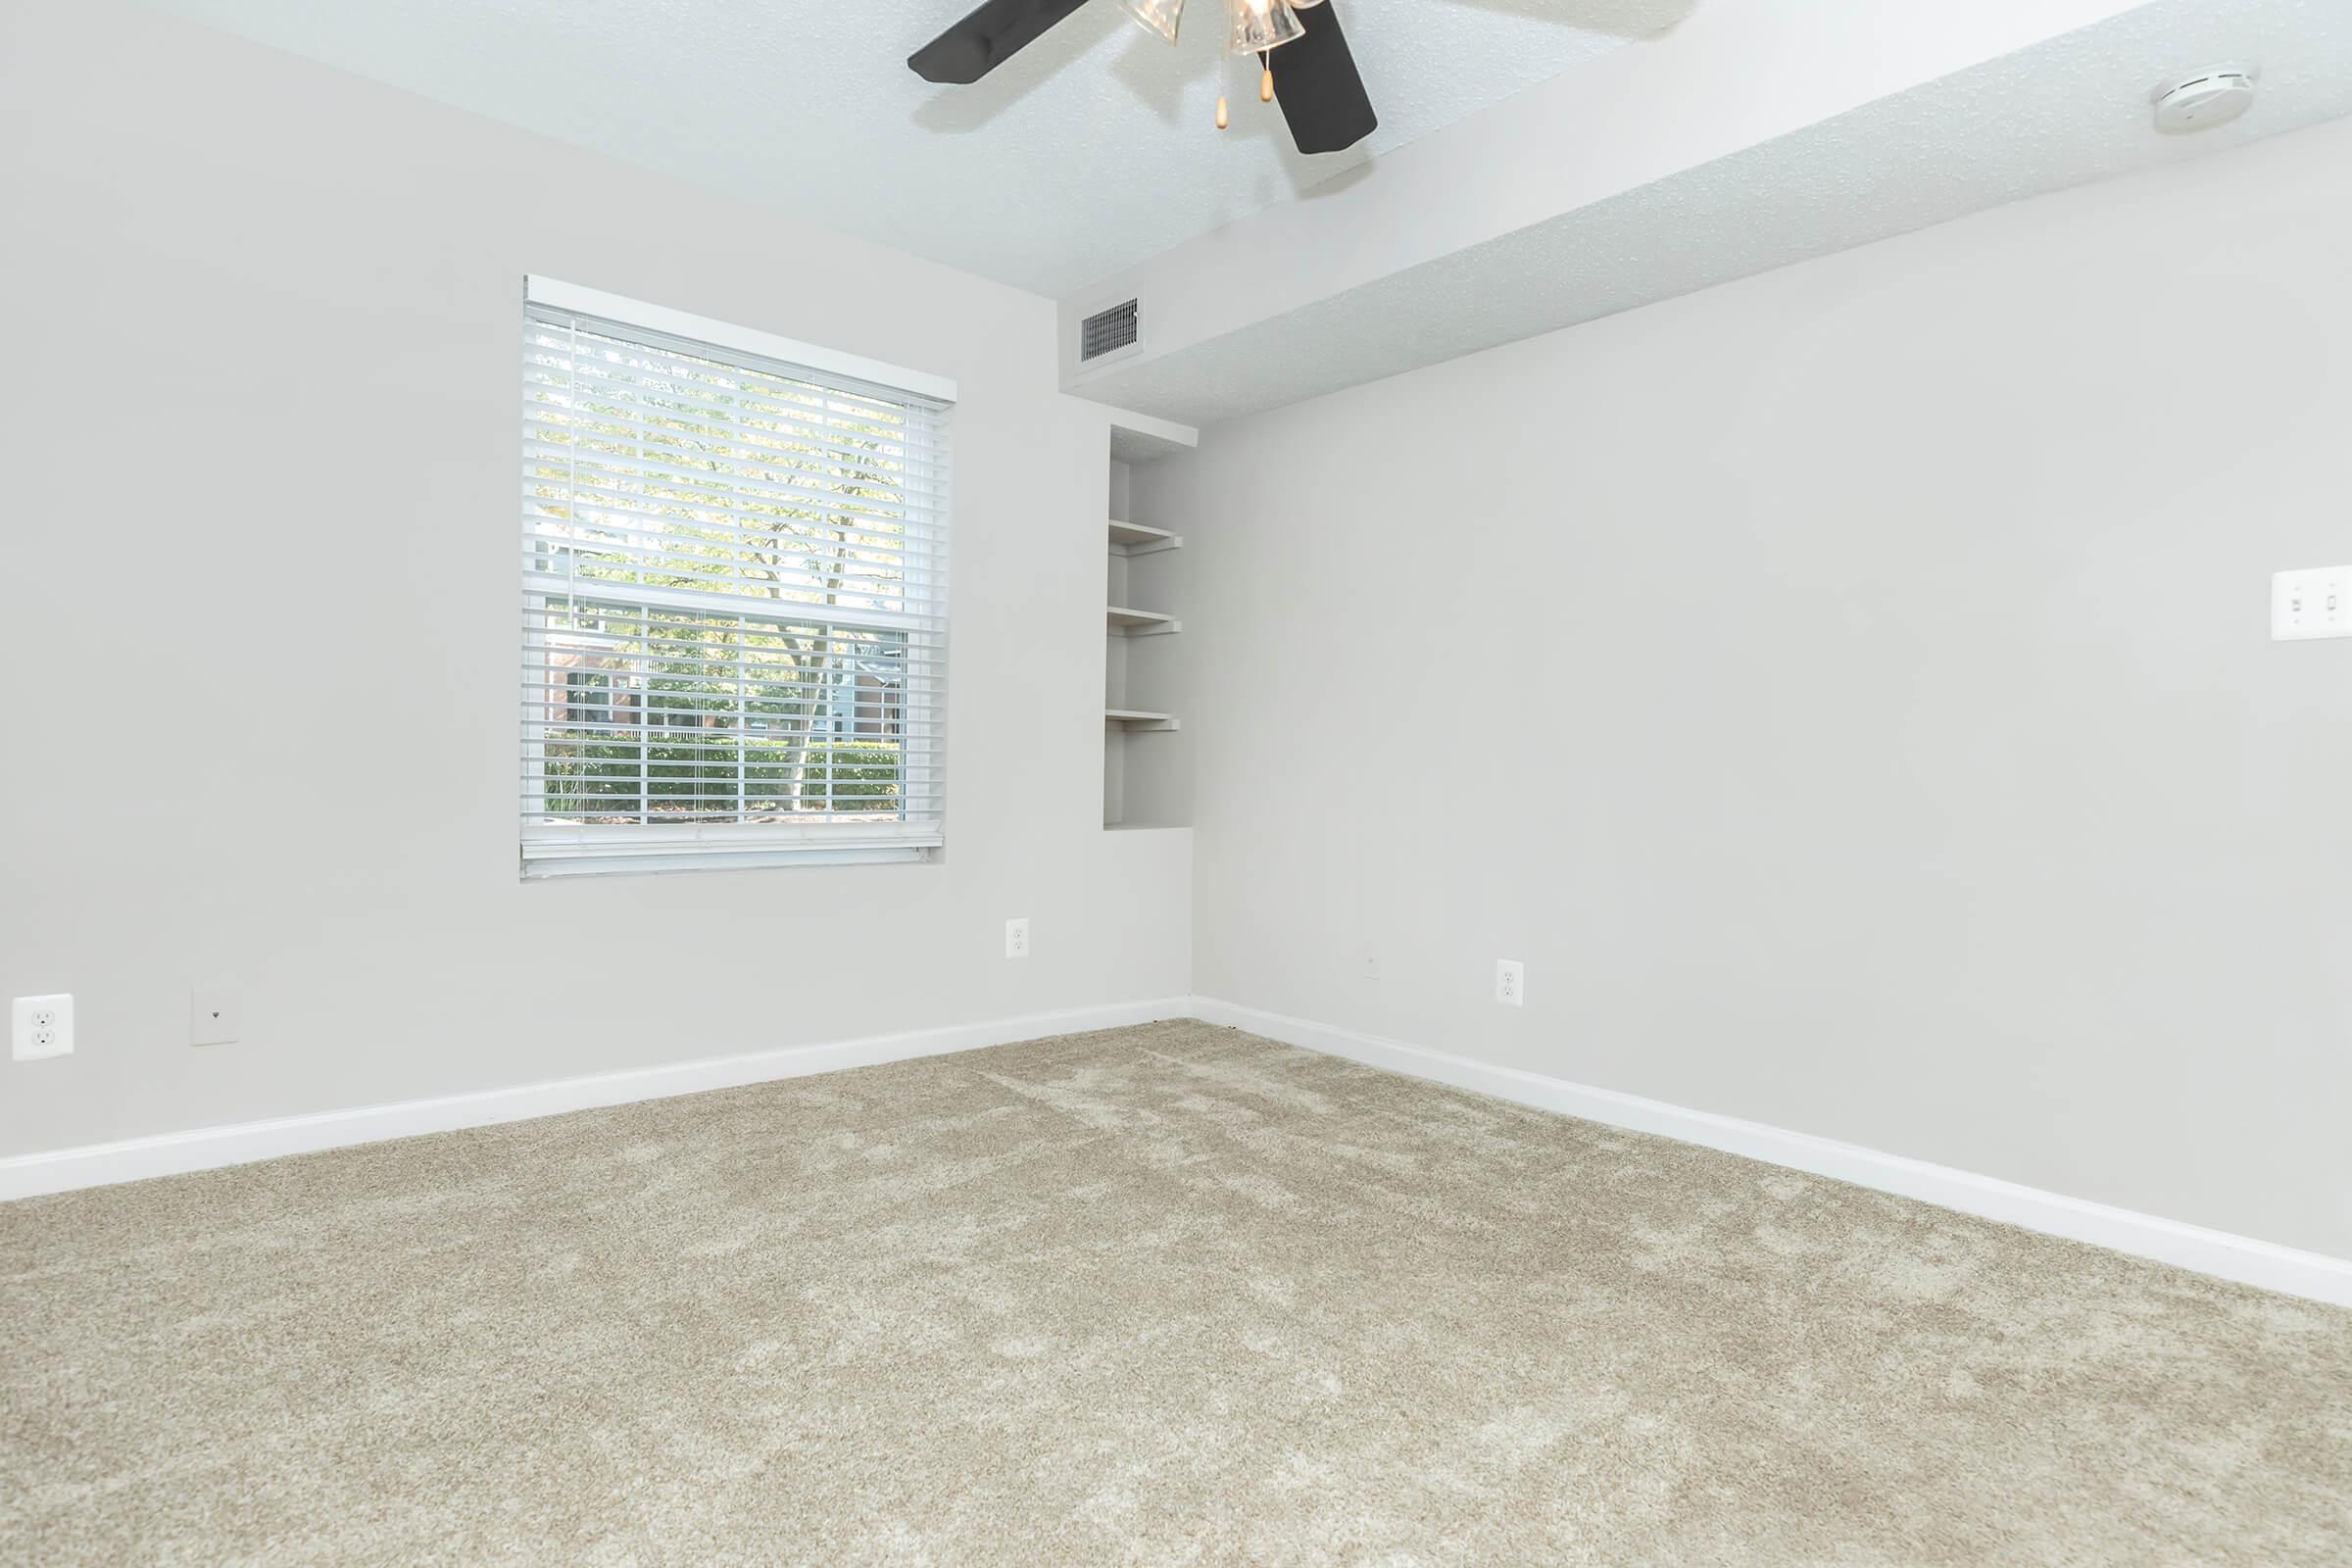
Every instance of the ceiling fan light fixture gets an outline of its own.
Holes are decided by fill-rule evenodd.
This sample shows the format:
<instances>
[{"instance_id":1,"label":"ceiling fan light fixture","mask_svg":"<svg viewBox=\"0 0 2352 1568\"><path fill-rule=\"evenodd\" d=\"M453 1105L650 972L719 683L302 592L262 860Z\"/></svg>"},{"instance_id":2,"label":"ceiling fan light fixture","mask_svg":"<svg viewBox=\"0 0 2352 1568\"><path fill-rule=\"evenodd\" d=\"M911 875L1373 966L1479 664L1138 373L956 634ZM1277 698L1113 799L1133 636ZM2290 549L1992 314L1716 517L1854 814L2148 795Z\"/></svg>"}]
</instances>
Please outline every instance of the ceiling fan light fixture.
<instances>
[{"instance_id":1,"label":"ceiling fan light fixture","mask_svg":"<svg viewBox=\"0 0 2352 1568\"><path fill-rule=\"evenodd\" d=\"M1259 54L1301 37L1305 31L1288 0L1228 0L1231 19L1228 53L1233 56Z\"/></svg>"},{"instance_id":2,"label":"ceiling fan light fixture","mask_svg":"<svg viewBox=\"0 0 2352 1568\"><path fill-rule=\"evenodd\" d=\"M1123 0L1124 7L1136 22L1173 44L1177 40L1181 16L1185 0Z\"/></svg>"},{"instance_id":3,"label":"ceiling fan light fixture","mask_svg":"<svg viewBox=\"0 0 2352 1568\"><path fill-rule=\"evenodd\" d=\"M1291 141L1301 155L1331 154L1362 143L1379 123L1341 24L1340 7L1325 0L1229 0L1229 48L1235 55L1258 55L1260 101L1277 103ZM983 0L971 11L907 57L909 70L926 81L942 84L973 84L1085 7L1087 0ZM1120 6L1143 25L1175 42L1182 0L1120 0ZM1296 42L1305 47L1286 56L1283 73L1271 71L1271 50ZM1220 130L1230 124L1229 103L1220 91L1216 118ZM1228 81L1239 74L1231 67L1219 69L1219 78Z\"/></svg>"}]
</instances>

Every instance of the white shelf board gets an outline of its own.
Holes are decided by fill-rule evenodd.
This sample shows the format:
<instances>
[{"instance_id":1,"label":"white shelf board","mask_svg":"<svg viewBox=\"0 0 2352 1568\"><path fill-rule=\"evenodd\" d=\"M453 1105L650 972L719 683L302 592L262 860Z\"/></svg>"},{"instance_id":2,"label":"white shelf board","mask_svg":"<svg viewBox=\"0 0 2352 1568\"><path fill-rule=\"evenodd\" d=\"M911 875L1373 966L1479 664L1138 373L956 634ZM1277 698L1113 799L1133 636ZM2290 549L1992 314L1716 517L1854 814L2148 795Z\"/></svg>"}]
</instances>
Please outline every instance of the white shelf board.
<instances>
[{"instance_id":1,"label":"white shelf board","mask_svg":"<svg viewBox=\"0 0 2352 1568\"><path fill-rule=\"evenodd\" d=\"M1170 614L1122 607L1106 607L1107 629L1114 635L1136 636L1177 632L1181 630L1181 622Z\"/></svg>"},{"instance_id":2,"label":"white shelf board","mask_svg":"<svg viewBox=\"0 0 2352 1568\"><path fill-rule=\"evenodd\" d=\"M1109 451L1111 459L1131 463L1145 462L1197 449L1199 438L1198 428L1103 404L1109 418Z\"/></svg>"},{"instance_id":3,"label":"white shelf board","mask_svg":"<svg viewBox=\"0 0 2352 1568\"><path fill-rule=\"evenodd\" d=\"M1108 522L1109 547L1112 554L1123 556L1140 556L1182 547L1183 538L1171 531L1114 519Z\"/></svg>"},{"instance_id":4,"label":"white shelf board","mask_svg":"<svg viewBox=\"0 0 2352 1568\"><path fill-rule=\"evenodd\" d=\"M1131 730L1153 731L1173 731L1179 728L1180 722L1174 715L1163 712L1106 708L1104 711L1105 722Z\"/></svg>"}]
</instances>

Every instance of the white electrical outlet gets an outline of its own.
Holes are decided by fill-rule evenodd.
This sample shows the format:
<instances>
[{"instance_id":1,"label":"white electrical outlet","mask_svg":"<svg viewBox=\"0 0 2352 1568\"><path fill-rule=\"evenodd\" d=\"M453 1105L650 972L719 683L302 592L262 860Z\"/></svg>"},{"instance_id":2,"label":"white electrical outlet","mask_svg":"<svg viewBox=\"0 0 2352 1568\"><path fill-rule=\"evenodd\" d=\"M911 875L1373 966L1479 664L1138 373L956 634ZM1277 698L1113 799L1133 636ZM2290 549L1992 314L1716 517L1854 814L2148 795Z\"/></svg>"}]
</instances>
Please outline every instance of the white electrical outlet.
<instances>
[{"instance_id":1,"label":"white electrical outlet","mask_svg":"<svg viewBox=\"0 0 2352 1568\"><path fill-rule=\"evenodd\" d=\"M1497 959L1495 971L1494 996L1496 1002L1505 1005L1520 1006L1524 1005L1524 966L1519 960Z\"/></svg>"},{"instance_id":2,"label":"white electrical outlet","mask_svg":"<svg viewBox=\"0 0 2352 1568\"><path fill-rule=\"evenodd\" d=\"M43 1059L71 1054L74 1050L74 998L69 993L18 998L12 1004L12 1048L14 1059L24 1061Z\"/></svg>"},{"instance_id":3,"label":"white electrical outlet","mask_svg":"<svg viewBox=\"0 0 2352 1568\"><path fill-rule=\"evenodd\" d=\"M240 1037L241 1009L236 992L224 989L211 988L192 991L189 1016L190 1044L199 1047L233 1043Z\"/></svg>"},{"instance_id":4,"label":"white electrical outlet","mask_svg":"<svg viewBox=\"0 0 2352 1568\"><path fill-rule=\"evenodd\" d=\"M2272 635L2274 640L2305 640L2352 636L2352 565L2281 571L2273 575Z\"/></svg>"},{"instance_id":5,"label":"white electrical outlet","mask_svg":"<svg viewBox=\"0 0 2352 1568\"><path fill-rule=\"evenodd\" d=\"M1010 958L1026 958L1030 953L1030 937L1029 922L1026 917L1006 920L1004 935L1005 957Z\"/></svg>"}]
</instances>

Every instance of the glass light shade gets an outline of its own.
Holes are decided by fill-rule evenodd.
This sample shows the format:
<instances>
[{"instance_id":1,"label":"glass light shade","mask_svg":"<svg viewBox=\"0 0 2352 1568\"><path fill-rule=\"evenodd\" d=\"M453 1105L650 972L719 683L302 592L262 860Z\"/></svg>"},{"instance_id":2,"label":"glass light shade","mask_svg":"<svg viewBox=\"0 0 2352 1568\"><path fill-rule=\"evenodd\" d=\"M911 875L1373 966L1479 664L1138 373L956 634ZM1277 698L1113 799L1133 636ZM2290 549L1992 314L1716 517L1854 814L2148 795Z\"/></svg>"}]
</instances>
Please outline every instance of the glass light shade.
<instances>
[{"instance_id":1,"label":"glass light shade","mask_svg":"<svg viewBox=\"0 0 2352 1568\"><path fill-rule=\"evenodd\" d=\"M1229 0L1231 24L1228 52L1234 56L1258 54L1302 36L1304 31L1288 0Z\"/></svg>"},{"instance_id":2,"label":"glass light shade","mask_svg":"<svg viewBox=\"0 0 2352 1568\"><path fill-rule=\"evenodd\" d=\"M1125 8L1136 22L1174 43L1177 39L1184 0L1124 0Z\"/></svg>"}]
</instances>

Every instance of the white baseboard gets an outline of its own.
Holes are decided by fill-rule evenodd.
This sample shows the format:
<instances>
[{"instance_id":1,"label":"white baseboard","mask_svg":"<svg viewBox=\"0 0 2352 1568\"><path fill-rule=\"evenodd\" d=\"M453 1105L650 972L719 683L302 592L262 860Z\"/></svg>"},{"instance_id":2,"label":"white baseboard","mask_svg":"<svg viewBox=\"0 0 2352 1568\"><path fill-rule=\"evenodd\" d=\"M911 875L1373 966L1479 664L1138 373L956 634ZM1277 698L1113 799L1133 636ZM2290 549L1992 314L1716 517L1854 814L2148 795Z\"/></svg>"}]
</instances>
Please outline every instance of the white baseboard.
<instances>
[{"instance_id":1,"label":"white baseboard","mask_svg":"<svg viewBox=\"0 0 2352 1568\"><path fill-rule=\"evenodd\" d=\"M0 1158L0 1200L220 1167L330 1149L764 1082L1062 1034L1190 1016L1190 999L1176 998L1020 1015L1004 1019L641 1068L459 1095L208 1128Z\"/></svg>"},{"instance_id":2,"label":"white baseboard","mask_svg":"<svg viewBox=\"0 0 2352 1568\"><path fill-rule=\"evenodd\" d=\"M1705 1147L2294 1296L2352 1306L2352 1261L2225 1233L1796 1132L1568 1081L1207 998L1195 997L1191 1015L1299 1047L1529 1105Z\"/></svg>"},{"instance_id":3,"label":"white baseboard","mask_svg":"<svg viewBox=\"0 0 2352 1568\"><path fill-rule=\"evenodd\" d=\"M1189 1016L1375 1066L1601 1123L1664 1136L2291 1295L2352 1306L2352 1262L2179 1222L1818 1137L1577 1083L1212 999L1194 997L1093 1006L643 1068L453 1096L209 1128L0 1158L0 1200L245 1163L286 1155L759 1083L1069 1033Z\"/></svg>"}]
</instances>

